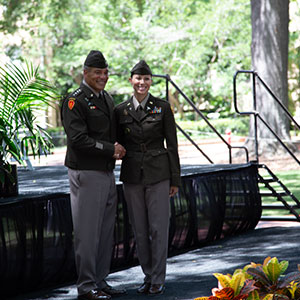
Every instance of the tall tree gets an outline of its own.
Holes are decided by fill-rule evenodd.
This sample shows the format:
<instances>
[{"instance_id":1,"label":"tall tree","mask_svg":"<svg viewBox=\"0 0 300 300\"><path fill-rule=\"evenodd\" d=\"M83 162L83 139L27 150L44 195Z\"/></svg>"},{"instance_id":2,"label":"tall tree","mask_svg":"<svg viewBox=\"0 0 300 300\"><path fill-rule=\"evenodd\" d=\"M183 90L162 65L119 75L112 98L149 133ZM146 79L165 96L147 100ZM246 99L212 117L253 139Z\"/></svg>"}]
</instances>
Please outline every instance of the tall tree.
<instances>
[{"instance_id":1,"label":"tall tree","mask_svg":"<svg viewBox=\"0 0 300 300\"><path fill-rule=\"evenodd\" d=\"M285 107L288 107L288 67L289 21L289 0L251 0L251 7L252 37L252 64L253 68L258 74L262 78ZM256 86L257 98L257 110L263 118L282 139L290 140L289 127L289 120L263 86L258 81ZM267 153L271 152L275 153L279 148L278 143L274 141L274 136L262 122L258 122L259 150L260 153ZM253 126L251 130L250 136L253 136Z\"/></svg>"}]
</instances>

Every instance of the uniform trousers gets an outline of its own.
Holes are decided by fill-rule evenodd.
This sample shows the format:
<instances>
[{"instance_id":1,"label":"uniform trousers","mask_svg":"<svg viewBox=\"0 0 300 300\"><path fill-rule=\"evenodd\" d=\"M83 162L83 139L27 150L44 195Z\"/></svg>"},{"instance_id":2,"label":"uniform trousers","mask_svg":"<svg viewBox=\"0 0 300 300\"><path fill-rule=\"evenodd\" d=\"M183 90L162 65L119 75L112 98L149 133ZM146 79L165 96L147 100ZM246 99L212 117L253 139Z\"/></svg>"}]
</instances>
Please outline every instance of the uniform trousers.
<instances>
[{"instance_id":1,"label":"uniform trousers","mask_svg":"<svg viewBox=\"0 0 300 300\"><path fill-rule=\"evenodd\" d=\"M68 173L70 184L70 189L71 205L74 233L74 240L75 260L78 278L77 283L78 294L81 295L87 293L93 289L106 287L105 277L109 274L111 261L113 242L113 237L116 211L117 201L117 196L114 172L87 170L77 170L69 169Z\"/></svg>"},{"instance_id":2,"label":"uniform trousers","mask_svg":"<svg viewBox=\"0 0 300 300\"><path fill-rule=\"evenodd\" d=\"M168 251L168 236L169 228L170 206L169 194L170 184L170 180L165 180L158 183L148 185L123 183L124 190L124 194L128 208L129 218L132 226L136 241L138 258L142 269L145 276L144 281L153 284L165 284L166 268L166 263Z\"/></svg>"}]
</instances>

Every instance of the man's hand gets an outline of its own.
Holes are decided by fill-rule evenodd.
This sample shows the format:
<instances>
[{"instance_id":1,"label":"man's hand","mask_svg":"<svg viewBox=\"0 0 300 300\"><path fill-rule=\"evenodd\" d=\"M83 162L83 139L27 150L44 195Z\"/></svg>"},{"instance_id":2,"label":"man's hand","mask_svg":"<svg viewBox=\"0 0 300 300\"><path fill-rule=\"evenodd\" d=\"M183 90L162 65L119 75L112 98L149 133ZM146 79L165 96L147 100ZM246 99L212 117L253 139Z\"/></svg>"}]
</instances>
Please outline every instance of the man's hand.
<instances>
[{"instance_id":1,"label":"man's hand","mask_svg":"<svg viewBox=\"0 0 300 300\"><path fill-rule=\"evenodd\" d=\"M173 197L178 191L178 187L176 186L171 186L169 192L169 197Z\"/></svg>"},{"instance_id":2,"label":"man's hand","mask_svg":"<svg viewBox=\"0 0 300 300\"><path fill-rule=\"evenodd\" d=\"M117 159L121 159L125 156L126 152L126 149L120 144L116 142L114 145L114 153L113 158Z\"/></svg>"}]
</instances>

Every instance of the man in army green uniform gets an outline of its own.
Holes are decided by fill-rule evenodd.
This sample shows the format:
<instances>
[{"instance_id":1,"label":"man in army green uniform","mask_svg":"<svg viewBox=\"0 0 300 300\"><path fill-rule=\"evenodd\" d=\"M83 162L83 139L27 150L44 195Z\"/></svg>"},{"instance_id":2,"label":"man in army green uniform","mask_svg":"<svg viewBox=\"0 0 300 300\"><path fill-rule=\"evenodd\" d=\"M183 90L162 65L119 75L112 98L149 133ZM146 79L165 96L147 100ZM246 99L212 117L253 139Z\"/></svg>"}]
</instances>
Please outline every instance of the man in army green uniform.
<instances>
[{"instance_id":1,"label":"man in army green uniform","mask_svg":"<svg viewBox=\"0 0 300 300\"><path fill-rule=\"evenodd\" d=\"M111 295L124 294L125 290L116 290L106 283L105 278L109 275L113 242L113 235L117 201L117 197L114 173L115 159L122 158L125 154L125 150L120 144L116 143L116 129L113 111L114 104L112 98L104 89L108 79L108 66L103 54L99 51L92 50L87 57L84 64L83 81L79 88L68 96L62 104L62 121L67 137L67 149L65 164L68 168L68 173L70 184L70 193L74 235L75 260L78 277L77 283L78 299L86 300L101 299L110 299Z\"/></svg>"},{"instance_id":2,"label":"man in army green uniform","mask_svg":"<svg viewBox=\"0 0 300 300\"><path fill-rule=\"evenodd\" d=\"M118 127L118 135L117 139L126 149L126 154L122 161L120 177L124 187L124 193L128 208L129 216L135 236L139 261L145 275L144 282L138 290L138 293L157 294L163 293L165 288L166 263L168 248L168 234L170 210L169 205L169 198L177 193L180 182L180 170L177 141L176 128L173 114L169 103L154 97L148 92L152 82L152 71L143 59L132 68L130 80L134 90L134 94L129 100L122 103L115 108Z\"/></svg>"}]
</instances>

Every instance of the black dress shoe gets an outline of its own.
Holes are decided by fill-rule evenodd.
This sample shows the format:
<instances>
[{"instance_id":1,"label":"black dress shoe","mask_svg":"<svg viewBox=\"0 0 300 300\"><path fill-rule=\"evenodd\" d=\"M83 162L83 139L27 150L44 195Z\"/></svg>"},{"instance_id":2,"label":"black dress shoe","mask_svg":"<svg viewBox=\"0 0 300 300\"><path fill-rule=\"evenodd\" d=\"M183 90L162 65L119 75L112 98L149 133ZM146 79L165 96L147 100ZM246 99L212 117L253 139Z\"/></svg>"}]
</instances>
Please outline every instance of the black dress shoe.
<instances>
[{"instance_id":1,"label":"black dress shoe","mask_svg":"<svg viewBox=\"0 0 300 300\"><path fill-rule=\"evenodd\" d=\"M163 294L164 290L165 290L165 286L162 284L151 284L149 291L149 294L153 295L162 294Z\"/></svg>"},{"instance_id":2,"label":"black dress shoe","mask_svg":"<svg viewBox=\"0 0 300 300\"><path fill-rule=\"evenodd\" d=\"M147 282L145 282L137 289L137 293L143 294L141 293L147 294L149 291L151 284Z\"/></svg>"},{"instance_id":3,"label":"black dress shoe","mask_svg":"<svg viewBox=\"0 0 300 300\"><path fill-rule=\"evenodd\" d=\"M107 285L106 287L102 288L102 291L107 294L113 296L123 295L127 293L125 289L118 289L111 287L113 286Z\"/></svg>"},{"instance_id":4,"label":"black dress shoe","mask_svg":"<svg viewBox=\"0 0 300 300\"><path fill-rule=\"evenodd\" d=\"M91 291L85 294L80 295L76 298L79 300L110 300L111 298L111 296L101 291L97 290L91 290Z\"/></svg>"}]
</instances>

